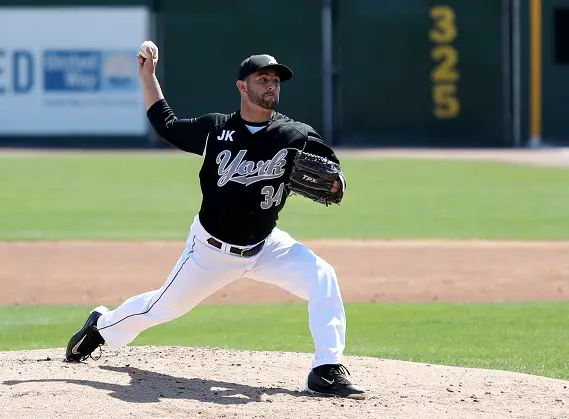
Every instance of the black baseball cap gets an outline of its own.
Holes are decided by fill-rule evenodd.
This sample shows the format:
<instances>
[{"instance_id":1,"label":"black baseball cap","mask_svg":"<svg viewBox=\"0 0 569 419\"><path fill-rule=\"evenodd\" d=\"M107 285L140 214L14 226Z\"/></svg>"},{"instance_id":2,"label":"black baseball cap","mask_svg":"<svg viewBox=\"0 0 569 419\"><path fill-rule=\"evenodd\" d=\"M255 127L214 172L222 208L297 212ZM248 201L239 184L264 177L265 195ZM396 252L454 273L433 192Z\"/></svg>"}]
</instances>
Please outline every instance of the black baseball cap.
<instances>
[{"instance_id":1,"label":"black baseball cap","mask_svg":"<svg viewBox=\"0 0 569 419\"><path fill-rule=\"evenodd\" d=\"M266 54L261 54L259 55L254 55L249 57L242 62L239 69L239 74L238 78L242 80L251 74L262 69L274 69L279 74L281 81L286 81L291 79L293 74L292 70L287 65L279 64L273 56Z\"/></svg>"}]
</instances>

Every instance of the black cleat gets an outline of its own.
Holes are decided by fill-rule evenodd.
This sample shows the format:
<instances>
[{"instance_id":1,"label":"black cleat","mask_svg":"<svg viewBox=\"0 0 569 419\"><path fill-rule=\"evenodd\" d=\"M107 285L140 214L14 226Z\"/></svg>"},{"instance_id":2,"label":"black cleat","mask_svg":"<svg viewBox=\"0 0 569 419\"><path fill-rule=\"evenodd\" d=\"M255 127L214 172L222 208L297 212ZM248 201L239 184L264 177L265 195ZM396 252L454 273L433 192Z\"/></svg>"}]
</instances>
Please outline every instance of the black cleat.
<instances>
[{"instance_id":1,"label":"black cleat","mask_svg":"<svg viewBox=\"0 0 569 419\"><path fill-rule=\"evenodd\" d=\"M90 357L94 351L105 343L104 340L96 328L97 321L100 316L108 311L107 307L101 306L96 308L92 311L83 327L71 337L66 349L66 360L69 362L78 362L83 361Z\"/></svg>"},{"instance_id":2,"label":"black cleat","mask_svg":"<svg viewBox=\"0 0 569 419\"><path fill-rule=\"evenodd\" d=\"M307 380L307 391L310 393L329 396L343 397L357 399L364 399L366 396L366 391L361 387L350 382L346 375L350 374L346 367L340 364L327 364L315 368L310 371Z\"/></svg>"}]
</instances>

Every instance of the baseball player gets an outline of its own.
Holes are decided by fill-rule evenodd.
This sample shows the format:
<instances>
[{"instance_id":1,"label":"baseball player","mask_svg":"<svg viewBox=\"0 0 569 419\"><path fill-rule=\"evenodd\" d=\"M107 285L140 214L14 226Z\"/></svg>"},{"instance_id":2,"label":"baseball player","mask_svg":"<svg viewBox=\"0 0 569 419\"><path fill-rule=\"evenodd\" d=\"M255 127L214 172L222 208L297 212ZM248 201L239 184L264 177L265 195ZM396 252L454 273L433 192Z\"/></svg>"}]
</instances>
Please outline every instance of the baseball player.
<instances>
[{"instance_id":1,"label":"baseball player","mask_svg":"<svg viewBox=\"0 0 569 419\"><path fill-rule=\"evenodd\" d=\"M204 157L199 177L203 197L201 207L191 226L185 248L162 288L129 298L113 311L101 306L92 310L84 326L70 338L66 351L66 360L73 362L85 361L102 344L117 348L132 342L143 330L182 316L210 295L238 278L245 277L277 285L308 301L309 326L316 349L306 384L308 393L363 399L367 391L348 380L349 371L340 363L345 346L346 318L340 290L334 268L310 249L276 226L278 216L291 192L327 204L341 202L346 184L338 159L313 128L275 111L282 83L292 78L293 72L289 67L279 63L271 55L252 55L240 64L236 86L241 98L240 109L232 113L209 113L192 119L178 119L165 100L155 73L158 57L148 48L146 60L139 54L139 72L149 120L154 130L169 144L183 151Z\"/></svg>"}]
</instances>

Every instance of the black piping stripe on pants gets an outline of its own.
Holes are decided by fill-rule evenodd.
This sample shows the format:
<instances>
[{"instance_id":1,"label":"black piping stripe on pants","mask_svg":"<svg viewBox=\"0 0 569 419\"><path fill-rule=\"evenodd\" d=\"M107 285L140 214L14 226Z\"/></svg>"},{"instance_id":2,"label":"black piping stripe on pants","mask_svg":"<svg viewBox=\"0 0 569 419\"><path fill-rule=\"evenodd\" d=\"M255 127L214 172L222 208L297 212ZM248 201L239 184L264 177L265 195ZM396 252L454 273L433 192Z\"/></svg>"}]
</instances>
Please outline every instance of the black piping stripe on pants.
<instances>
[{"instance_id":1,"label":"black piping stripe on pants","mask_svg":"<svg viewBox=\"0 0 569 419\"><path fill-rule=\"evenodd\" d=\"M174 282L193 252L195 244L195 237L194 235L192 247L187 257L183 262L179 269L174 276L174 277L155 302L145 311L141 313L137 313L129 315L118 321L102 328L98 328L97 330L103 330L116 325L125 320L132 317L140 315L144 315L150 312L153 307L157 304L169 288Z\"/></svg>"}]
</instances>

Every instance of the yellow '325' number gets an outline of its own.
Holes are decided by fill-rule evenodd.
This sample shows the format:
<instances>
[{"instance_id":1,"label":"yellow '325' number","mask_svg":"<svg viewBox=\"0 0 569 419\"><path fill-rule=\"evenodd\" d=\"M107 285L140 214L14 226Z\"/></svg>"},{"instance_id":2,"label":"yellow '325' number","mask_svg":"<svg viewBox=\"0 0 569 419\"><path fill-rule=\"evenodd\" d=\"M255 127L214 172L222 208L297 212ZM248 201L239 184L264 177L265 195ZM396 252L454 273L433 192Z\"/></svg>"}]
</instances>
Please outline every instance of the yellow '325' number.
<instances>
[{"instance_id":1,"label":"yellow '325' number","mask_svg":"<svg viewBox=\"0 0 569 419\"><path fill-rule=\"evenodd\" d=\"M457 83L460 77L457 67L459 60L459 56L458 52L452 43L458 35L455 20L455 13L451 7L444 5L437 5L430 8L430 16L433 20L433 26L429 32L429 38L435 45L430 54L435 65L430 74L431 81L434 83L432 87L433 115L438 119L449 119L456 118L460 112L460 102L457 96Z\"/></svg>"}]
</instances>

